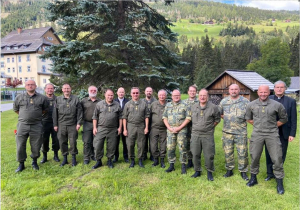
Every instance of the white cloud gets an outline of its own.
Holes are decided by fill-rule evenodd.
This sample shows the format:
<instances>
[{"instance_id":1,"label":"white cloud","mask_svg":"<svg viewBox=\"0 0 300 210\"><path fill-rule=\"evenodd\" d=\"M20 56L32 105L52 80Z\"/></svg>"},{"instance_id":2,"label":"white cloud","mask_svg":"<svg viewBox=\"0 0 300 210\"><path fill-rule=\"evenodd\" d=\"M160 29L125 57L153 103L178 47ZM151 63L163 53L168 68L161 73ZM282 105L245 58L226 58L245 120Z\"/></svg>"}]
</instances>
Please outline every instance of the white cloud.
<instances>
[{"instance_id":1,"label":"white cloud","mask_svg":"<svg viewBox=\"0 0 300 210\"><path fill-rule=\"evenodd\" d=\"M291 1L280 0L276 1L270 1L266 0L262 1L240 1L236 0L235 3L237 5L241 5L245 6L254 7L261 9L274 10L299 10L299 3L297 0Z\"/></svg>"}]
</instances>

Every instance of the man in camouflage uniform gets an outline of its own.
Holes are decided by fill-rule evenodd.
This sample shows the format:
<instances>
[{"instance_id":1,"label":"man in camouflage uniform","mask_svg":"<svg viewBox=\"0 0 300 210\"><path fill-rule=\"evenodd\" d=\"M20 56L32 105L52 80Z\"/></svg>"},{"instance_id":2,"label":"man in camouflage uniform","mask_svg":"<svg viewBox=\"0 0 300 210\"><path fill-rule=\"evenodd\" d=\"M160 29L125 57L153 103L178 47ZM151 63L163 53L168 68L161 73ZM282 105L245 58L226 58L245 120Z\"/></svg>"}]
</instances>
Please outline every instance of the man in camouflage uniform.
<instances>
[{"instance_id":1,"label":"man in camouflage uniform","mask_svg":"<svg viewBox=\"0 0 300 210\"><path fill-rule=\"evenodd\" d=\"M175 170L174 165L176 158L176 143L179 148L180 156L179 160L182 164L181 173L186 175L186 165L188 161L187 158L187 139L186 141L187 130L186 126L191 120L191 114L189 106L188 106L181 101L181 95L179 90L174 90L172 93L172 102L167 103L163 115L163 120L167 128L167 137L168 159L171 166L165 172L171 172Z\"/></svg>"},{"instance_id":2,"label":"man in camouflage uniform","mask_svg":"<svg viewBox=\"0 0 300 210\"><path fill-rule=\"evenodd\" d=\"M40 163L44 163L47 162L47 154L50 150L49 145L50 136L51 134L52 144L52 149L54 152L54 159L57 163L58 162L60 161L58 157L59 144L56 131L54 131L52 114L53 112L53 108L55 104L56 96L52 93L54 93L54 85L50 83L46 84L44 89L46 94L46 97L49 103L49 110L45 115L44 113L42 121L43 127L43 144L42 146L43 158Z\"/></svg>"},{"instance_id":3,"label":"man in camouflage uniform","mask_svg":"<svg viewBox=\"0 0 300 210\"><path fill-rule=\"evenodd\" d=\"M247 134L247 123L245 118L246 108L249 100L239 95L240 89L237 84L233 84L229 86L229 94L231 95L223 99L220 103L219 107L221 115L224 121L223 128L223 134L222 138L223 144L223 149L225 153L225 161L226 163L225 168L228 170L224 176L225 178L229 177L233 175L233 170L235 166L234 155L234 145L236 145L237 152L238 156L238 169L241 173L241 177L245 180L249 180L246 173L248 170L248 157Z\"/></svg>"},{"instance_id":4,"label":"man in camouflage uniform","mask_svg":"<svg viewBox=\"0 0 300 210\"><path fill-rule=\"evenodd\" d=\"M149 131L146 135L145 145L144 150L143 157L145 161L147 158L147 154L149 150L150 156L150 160L153 161L153 155L151 151L151 138L150 134L151 130L151 127L152 119L150 114L149 121ZM156 100L153 95L153 89L151 87L147 87L145 90L145 96L147 96L143 99L146 103L148 107L150 113L150 108L152 103Z\"/></svg>"},{"instance_id":5,"label":"man in camouflage uniform","mask_svg":"<svg viewBox=\"0 0 300 210\"><path fill-rule=\"evenodd\" d=\"M69 153L68 144L68 139L70 144L70 152L72 156L72 166L77 166L76 156L78 153L77 145L78 131L81 127L82 113L82 107L78 97L71 94L71 88L69 84L64 84L62 88L63 95L56 98L55 105L56 106L53 110L53 121L54 129L57 133L59 141L61 151L64 158L61 164L61 166L68 164L67 157Z\"/></svg>"},{"instance_id":6,"label":"man in camouflage uniform","mask_svg":"<svg viewBox=\"0 0 300 210\"><path fill-rule=\"evenodd\" d=\"M251 172L251 178L247 184L247 186L251 187L258 184L256 176L259 172L260 159L263 149L264 145L266 145L270 156L273 163L273 168L274 174L276 178L277 184L277 194L284 194L283 180L284 174L282 154L282 147L279 136L278 128L284 124L288 121L288 117L284 106L280 103L274 100L267 98L270 94L269 86L265 85L260 85L257 91L259 98L255 100L248 104L246 111L246 121L253 125L253 131L251 136L250 145L250 155L252 160L250 168Z\"/></svg>"},{"instance_id":7,"label":"man in camouflage uniform","mask_svg":"<svg viewBox=\"0 0 300 210\"><path fill-rule=\"evenodd\" d=\"M29 138L31 149L32 166L34 170L39 170L39 166L37 164L37 159L40 155L40 151L42 143L42 129L43 131L42 122L42 117L48 110L49 105L46 97L36 92L36 84L34 80L28 80L25 84L26 93L21 94L17 96L15 100L13 105L13 109L18 115L18 119L16 139L17 147L17 161L19 162L19 166L15 172L22 172L25 168L24 162L25 162L27 157L26 150L27 139Z\"/></svg>"},{"instance_id":8,"label":"man in camouflage uniform","mask_svg":"<svg viewBox=\"0 0 300 210\"><path fill-rule=\"evenodd\" d=\"M192 162L193 156L190 147L191 134L192 126L192 122L190 122L187 126L187 149L188 161L187 168L192 168L193 166L193 160ZM183 101L186 105L190 107L194 104L199 102L196 96L197 91L197 87L194 85L193 85L189 87L188 92L189 98Z\"/></svg>"},{"instance_id":9,"label":"man in camouflage uniform","mask_svg":"<svg viewBox=\"0 0 300 210\"><path fill-rule=\"evenodd\" d=\"M93 119L92 119L96 105L96 104L101 100L97 98L97 88L94 86L89 86L88 91L89 97L82 99L81 103L83 111L83 126L82 137L84 146L83 147L84 163L85 165L89 164L90 160L90 159L95 161L94 152L93 141L94 137L93 132Z\"/></svg>"},{"instance_id":10,"label":"man in camouflage uniform","mask_svg":"<svg viewBox=\"0 0 300 210\"><path fill-rule=\"evenodd\" d=\"M104 146L105 138L107 141L107 147L106 145L107 152L107 156L108 160L107 164L109 168L114 168L113 164L112 159L115 153L116 146L117 140L117 136L121 133L122 127L122 110L119 103L113 100L114 94L111 89L107 89L105 93L105 100L99 102L96 106L93 117L93 132L95 136L94 140L94 144L95 152L97 163L92 168L95 169L103 165L101 160L104 154Z\"/></svg>"},{"instance_id":11,"label":"man in camouflage uniform","mask_svg":"<svg viewBox=\"0 0 300 210\"><path fill-rule=\"evenodd\" d=\"M158 93L158 101L153 102L150 109L151 113L152 120L150 136L151 142L150 141L151 149L154 158L154 162L151 166L157 166L159 163L158 159L160 156L161 167L165 169L164 157L165 159L166 151L166 143L167 145L166 139L167 133L165 125L162 119L162 116L166 105L166 101L167 93L165 90L160 90ZM159 150L158 147L158 142L159 144Z\"/></svg>"},{"instance_id":12,"label":"man in camouflage uniform","mask_svg":"<svg viewBox=\"0 0 300 210\"><path fill-rule=\"evenodd\" d=\"M150 115L148 107L144 100L140 99L140 91L138 87L132 87L131 92L132 100L126 103L123 112L123 133L126 137L126 143L128 148L128 152L131 159L131 163L129 168L133 168L135 164L135 154L134 156L135 141L137 141L138 152L139 164L140 167L144 168L143 162L143 155L145 144L145 136L148 132L149 120Z\"/></svg>"},{"instance_id":13,"label":"man in camouflage uniform","mask_svg":"<svg viewBox=\"0 0 300 210\"><path fill-rule=\"evenodd\" d=\"M201 89L199 92L199 102L194 104L191 108L192 118L192 128L191 147L193 158L195 173L191 177L195 178L201 176L201 154L203 150L205 162L205 166L207 170L207 177L209 181L214 181L213 177L212 172L214 172L214 162L215 148L214 135L215 127L220 121L220 113L217 106L212 103L208 101L209 97L208 91L205 89Z\"/></svg>"}]
</instances>

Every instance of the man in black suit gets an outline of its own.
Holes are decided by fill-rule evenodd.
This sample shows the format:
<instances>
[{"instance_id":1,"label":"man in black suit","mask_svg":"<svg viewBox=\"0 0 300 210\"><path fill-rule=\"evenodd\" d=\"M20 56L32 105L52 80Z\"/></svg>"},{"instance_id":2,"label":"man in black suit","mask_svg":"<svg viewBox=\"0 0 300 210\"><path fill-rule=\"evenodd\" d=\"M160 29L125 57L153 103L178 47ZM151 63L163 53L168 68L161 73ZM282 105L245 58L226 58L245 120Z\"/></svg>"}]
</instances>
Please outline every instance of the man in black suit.
<instances>
[{"instance_id":1,"label":"man in black suit","mask_svg":"<svg viewBox=\"0 0 300 210\"><path fill-rule=\"evenodd\" d=\"M124 160L125 162L129 162L128 157L128 152L126 142L126 138L123 134L123 132L121 132L121 134L117 136L117 141L115 153L114 155L115 157L113 161L114 163L118 161L119 155L119 147L120 139L122 139L123 147L123 154ZM120 87L117 92L118 98L114 99L116 101L120 104L122 110L122 112L124 108L126 103L129 101L126 97L125 99L125 89L122 87Z\"/></svg>"},{"instance_id":2,"label":"man in black suit","mask_svg":"<svg viewBox=\"0 0 300 210\"><path fill-rule=\"evenodd\" d=\"M286 88L287 88L285 82L281 81L277 81L274 85L274 89L275 95L270 96L269 98L274 100L280 103L285 107L288 117L288 122L279 127L279 133L280 139L282 146L282 158L284 164L284 162L286 157L288 145L288 142L292 142L296 134L297 122L296 104L296 100L287 96L284 95ZM269 180L274 178L275 177L273 173L273 164L270 157L269 153L266 147L265 148L266 159L267 171L267 177L264 181L269 181Z\"/></svg>"}]
</instances>

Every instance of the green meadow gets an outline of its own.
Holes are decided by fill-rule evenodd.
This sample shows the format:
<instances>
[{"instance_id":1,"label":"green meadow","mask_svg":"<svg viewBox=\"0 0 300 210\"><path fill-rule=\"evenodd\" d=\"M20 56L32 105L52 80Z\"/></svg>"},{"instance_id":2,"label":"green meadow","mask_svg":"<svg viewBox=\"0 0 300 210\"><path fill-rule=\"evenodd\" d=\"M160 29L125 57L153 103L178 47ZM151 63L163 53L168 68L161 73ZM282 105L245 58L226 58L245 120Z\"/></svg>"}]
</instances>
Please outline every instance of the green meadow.
<instances>
[{"instance_id":1,"label":"green meadow","mask_svg":"<svg viewBox=\"0 0 300 210\"><path fill-rule=\"evenodd\" d=\"M277 195L275 179L265 183L266 171L264 152L262 155L260 170L258 177L259 184L251 188L247 187L238 170L234 168L234 176L229 178L222 178L225 173L224 153L222 149L221 134L222 122L216 127L215 138L216 147L214 181L208 182L204 165L202 176L196 179L189 177L194 173L194 169L188 169L188 175L181 175L180 164L177 160L175 166L176 170L171 173L165 173L163 168L151 166L152 162L148 160L144 162L146 168L140 168L136 165L133 169L128 168L129 164L124 162L122 156L113 169L109 169L106 165L92 171L93 162L88 165L83 165L83 146L81 134L79 135L78 144L79 153L77 157L79 164L75 167L68 165L62 167L52 159L53 152L48 153L51 160L44 164L39 163L40 171L34 171L31 166L31 158L29 157L25 163L26 170L16 175L15 170L18 165L16 161L16 146L14 133L17 123L17 115L12 111L2 112L1 120L1 209L86 209L164 209L198 209L261 209L284 210L299 209L299 126L297 132L298 136L289 145L287 158L284 166L285 172L284 185L286 191L284 195ZM248 126L249 138L253 126ZM28 157L30 154L30 148L28 143L27 151ZM108 158L104 157L102 162L106 164Z\"/></svg>"}]
</instances>

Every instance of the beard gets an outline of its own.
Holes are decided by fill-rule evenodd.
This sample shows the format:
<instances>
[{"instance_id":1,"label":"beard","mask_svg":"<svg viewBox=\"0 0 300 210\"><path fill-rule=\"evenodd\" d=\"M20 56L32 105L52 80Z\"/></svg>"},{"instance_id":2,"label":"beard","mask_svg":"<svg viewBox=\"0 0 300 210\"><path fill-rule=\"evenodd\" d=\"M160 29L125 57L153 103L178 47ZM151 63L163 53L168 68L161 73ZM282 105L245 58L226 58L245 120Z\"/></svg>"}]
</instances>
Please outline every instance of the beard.
<instances>
[{"instance_id":1,"label":"beard","mask_svg":"<svg viewBox=\"0 0 300 210\"><path fill-rule=\"evenodd\" d=\"M96 97L97 95L97 93L93 94L95 93L89 93L89 97Z\"/></svg>"}]
</instances>

